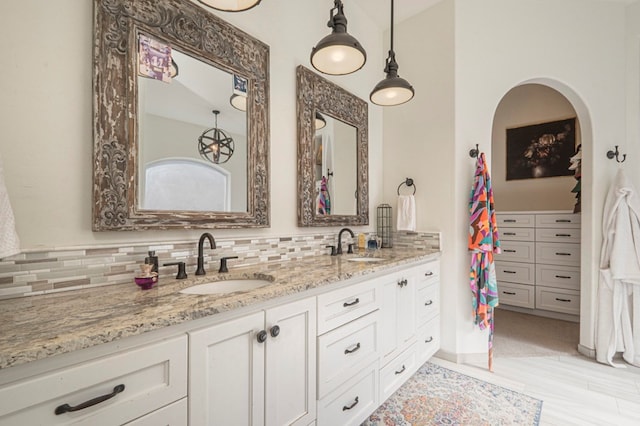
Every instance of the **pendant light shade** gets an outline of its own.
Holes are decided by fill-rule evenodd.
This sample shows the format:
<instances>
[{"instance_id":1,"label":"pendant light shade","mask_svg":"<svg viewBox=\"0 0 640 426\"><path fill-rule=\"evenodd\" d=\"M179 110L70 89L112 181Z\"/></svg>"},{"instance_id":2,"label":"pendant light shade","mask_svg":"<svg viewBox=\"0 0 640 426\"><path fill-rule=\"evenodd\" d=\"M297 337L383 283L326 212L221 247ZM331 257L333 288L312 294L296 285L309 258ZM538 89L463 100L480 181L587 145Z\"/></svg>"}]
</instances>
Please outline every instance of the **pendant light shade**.
<instances>
[{"instance_id":1,"label":"pendant light shade","mask_svg":"<svg viewBox=\"0 0 640 426\"><path fill-rule=\"evenodd\" d=\"M258 5L262 0L197 0L201 3L214 9L222 11L231 12L238 12L247 10L252 8Z\"/></svg>"},{"instance_id":2,"label":"pendant light shade","mask_svg":"<svg viewBox=\"0 0 640 426\"><path fill-rule=\"evenodd\" d=\"M247 97L243 95L235 94L233 94L230 98L230 104L236 109L241 111L246 112L247 106Z\"/></svg>"},{"instance_id":3,"label":"pendant light shade","mask_svg":"<svg viewBox=\"0 0 640 426\"><path fill-rule=\"evenodd\" d=\"M399 105L407 102L412 99L415 93L413 88L408 81L398 76L398 65L395 58L395 53L393 47L394 23L394 0L391 0L391 26L390 30L391 36L389 55L386 61L385 69L386 77L376 85L370 95L370 100L375 104L383 106L390 106Z\"/></svg>"},{"instance_id":4,"label":"pendant light shade","mask_svg":"<svg viewBox=\"0 0 640 426\"><path fill-rule=\"evenodd\" d=\"M321 129L325 127L327 123L326 124L326 119L318 112L316 112L315 115L315 129L316 131Z\"/></svg>"},{"instance_id":5,"label":"pendant light shade","mask_svg":"<svg viewBox=\"0 0 640 426\"><path fill-rule=\"evenodd\" d=\"M320 40L316 46L312 49L311 56L311 64L317 70L325 74L334 75L343 75L352 73L363 67L366 61L366 53L364 49L356 39L347 32L347 20L344 14L342 0L334 0L334 6L330 11L330 17L327 26L333 29L332 33Z\"/></svg>"}]
</instances>

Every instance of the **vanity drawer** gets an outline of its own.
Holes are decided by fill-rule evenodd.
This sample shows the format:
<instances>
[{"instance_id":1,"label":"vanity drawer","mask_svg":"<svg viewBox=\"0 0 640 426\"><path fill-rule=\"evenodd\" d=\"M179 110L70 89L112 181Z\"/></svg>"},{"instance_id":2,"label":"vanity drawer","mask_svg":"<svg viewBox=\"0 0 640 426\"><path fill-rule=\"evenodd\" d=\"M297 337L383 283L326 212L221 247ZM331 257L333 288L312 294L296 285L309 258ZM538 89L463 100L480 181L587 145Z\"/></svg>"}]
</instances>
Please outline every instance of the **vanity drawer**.
<instances>
[{"instance_id":1,"label":"vanity drawer","mask_svg":"<svg viewBox=\"0 0 640 426\"><path fill-rule=\"evenodd\" d=\"M416 268L418 272L418 288L438 281L440 274L440 264L439 260L435 260L423 265Z\"/></svg>"},{"instance_id":2,"label":"vanity drawer","mask_svg":"<svg viewBox=\"0 0 640 426\"><path fill-rule=\"evenodd\" d=\"M380 371L380 401L384 401L396 391L418 368L417 361L417 351L416 344L413 344L403 352L391 361L384 367Z\"/></svg>"},{"instance_id":3,"label":"vanity drawer","mask_svg":"<svg viewBox=\"0 0 640 426\"><path fill-rule=\"evenodd\" d=\"M535 287L531 286L511 283L506 283L498 282L499 303L501 304L534 309L535 305Z\"/></svg>"},{"instance_id":4,"label":"vanity drawer","mask_svg":"<svg viewBox=\"0 0 640 426\"><path fill-rule=\"evenodd\" d=\"M0 390L0 424L15 425L60 425L64 424L101 425L123 424L185 397L187 393L187 335L159 343L92 360L67 368L57 370L3 386ZM112 398L78 411L55 414L56 408L66 404L74 407L95 398L115 393Z\"/></svg>"},{"instance_id":5,"label":"vanity drawer","mask_svg":"<svg viewBox=\"0 0 640 426\"><path fill-rule=\"evenodd\" d=\"M379 406L378 391L378 363L376 361L356 374L330 394L318 401L317 426L344 426L359 425Z\"/></svg>"},{"instance_id":6,"label":"vanity drawer","mask_svg":"<svg viewBox=\"0 0 640 426\"><path fill-rule=\"evenodd\" d=\"M515 283L534 285L535 280L535 265L532 263L526 263L508 262L496 261L495 264L496 275L498 280L502 282L503 281Z\"/></svg>"},{"instance_id":7,"label":"vanity drawer","mask_svg":"<svg viewBox=\"0 0 640 426\"><path fill-rule=\"evenodd\" d=\"M417 324L419 325L423 324L435 316L437 316L440 310L440 300L439 283L437 282L428 286L417 289L417 298L416 296L417 304L416 310L417 316Z\"/></svg>"},{"instance_id":8,"label":"vanity drawer","mask_svg":"<svg viewBox=\"0 0 640 426\"><path fill-rule=\"evenodd\" d=\"M366 365L379 357L379 331L378 322L379 312L377 311L318 337L318 397L321 398L334 389L359 370L362 365Z\"/></svg>"},{"instance_id":9,"label":"vanity drawer","mask_svg":"<svg viewBox=\"0 0 640 426\"><path fill-rule=\"evenodd\" d=\"M568 289L576 290L580 290L580 271L579 267L555 265L550 265L538 264L536 267L536 285L548 287Z\"/></svg>"},{"instance_id":10,"label":"vanity drawer","mask_svg":"<svg viewBox=\"0 0 640 426\"><path fill-rule=\"evenodd\" d=\"M581 220L580 214L566 213L562 213L558 214L536 214L536 227L541 228L580 228Z\"/></svg>"},{"instance_id":11,"label":"vanity drawer","mask_svg":"<svg viewBox=\"0 0 640 426\"><path fill-rule=\"evenodd\" d=\"M535 234L533 228L518 228L507 227L503 228L499 228L499 237L501 241L534 241Z\"/></svg>"},{"instance_id":12,"label":"vanity drawer","mask_svg":"<svg viewBox=\"0 0 640 426\"><path fill-rule=\"evenodd\" d=\"M495 254L495 259L501 261L528 262L533 263L535 259L535 244L532 242L508 241L503 241L501 245L501 253L496 255Z\"/></svg>"},{"instance_id":13,"label":"vanity drawer","mask_svg":"<svg viewBox=\"0 0 640 426\"><path fill-rule=\"evenodd\" d=\"M128 426L156 426L160 425L177 426L186 426L188 423L188 416L187 411L188 407L186 397L179 401L157 410L147 415L126 424Z\"/></svg>"},{"instance_id":14,"label":"vanity drawer","mask_svg":"<svg viewBox=\"0 0 640 426\"><path fill-rule=\"evenodd\" d=\"M580 235L581 231L580 228L537 228L536 231L536 241L543 242L556 242L563 243L561 242L580 243Z\"/></svg>"},{"instance_id":15,"label":"vanity drawer","mask_svg":"<svg viewBox=\"0 0 640 426\"><path fill-rule=\"evenodd\" d=\"M536 286L536 308L546 310L570 314L579 315L580 311L580 292L575 290L557 289L539 286Z\"/></svg>"},{"instance_id":16,"label":"vanity drawer","mask_svg":"<svg viewBox=\"0 0 640 426\"><path fill-rule=\"evenodd\" d=\"M322 334L328 331L371 312L378 309L380 304L378 292L378 287L376 281L371 280L365 282L317 296L318 334Z\"/></svg>"},{"instance_id":17,"label":"vanity drawer","mask_svg":"<svg viewBox=\"0 0 640 426\"><path fill-rule=\"evenodd\" d=\"M535 221L535 216L532 214L508 214L496 213L496 219L499 230L502 227L534 227Z\"/></svg>"},{"instance_id":18,"label":"vanity drawer","mask_svg":"<svg viewBox=\"0 0 640 426\"><path fill-rule=\"evenodd\" d=\"M537 263L544 264L579 266L580 264L580 244L564 243L538 242L536 244L536 257Z\"/></svg>"},{"instance_id":19,"label":"vanity drawer","mask_svg":"<svg viewBox=\"0 0 640 426\"><path fill-rule=\"evenodd\" d=\"M435 354L440 349L440 324L439 317L437 317L432 319L427 323L419 328L417 332L417 356L418 366L420 366Z\"/></svg>"}]
</instances>

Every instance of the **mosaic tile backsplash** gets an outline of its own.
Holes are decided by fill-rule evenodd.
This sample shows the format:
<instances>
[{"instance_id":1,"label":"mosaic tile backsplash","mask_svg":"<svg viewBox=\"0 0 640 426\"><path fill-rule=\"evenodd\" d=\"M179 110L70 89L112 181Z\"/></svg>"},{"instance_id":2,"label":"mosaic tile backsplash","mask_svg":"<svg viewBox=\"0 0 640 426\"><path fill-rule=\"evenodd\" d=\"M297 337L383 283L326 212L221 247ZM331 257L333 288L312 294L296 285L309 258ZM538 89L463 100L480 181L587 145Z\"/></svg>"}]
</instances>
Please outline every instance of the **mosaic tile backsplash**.
<instances>
[{"instance_id":1,"label":"mosaic tile backsplash","mask_svg":"<svg viewBox=\"0 0 640 426\"><path fill-rule=\"evenodd\" d=\"M128 244L123 246L91 247L46 251L30 251L0 260L0 299L22 297L108 285L132 282L135 274L149 251L154 250L159 259L159 278L173 279L177 271L177 266L161 266L165 263L180 261L186 262L188 275L195 273L197 257L197 241L177 241L179 242ZM211 250L205 241L205 269L217 272L220 258L224 256L239 256L228 261L229 268L252 265L262 262L292 260L310 256L328 255L327 245L335 245L337 236L332 233L297 236L257 238L225 239L216 239L216 250ZM393 235L394 247L403 247L419 249L440 249L440 233L420 232L401 232ZM349 242L347 238L343 238L343 245Z\"/></svg>"}]
</instances>

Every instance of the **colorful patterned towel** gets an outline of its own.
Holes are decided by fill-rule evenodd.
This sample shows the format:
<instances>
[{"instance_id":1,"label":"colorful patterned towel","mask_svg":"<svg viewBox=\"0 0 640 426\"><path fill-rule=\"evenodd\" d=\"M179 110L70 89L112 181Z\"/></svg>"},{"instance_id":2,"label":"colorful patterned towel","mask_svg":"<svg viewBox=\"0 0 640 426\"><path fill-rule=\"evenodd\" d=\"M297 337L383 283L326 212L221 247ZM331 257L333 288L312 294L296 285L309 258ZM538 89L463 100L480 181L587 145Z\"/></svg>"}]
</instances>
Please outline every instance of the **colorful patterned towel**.
<instances>
[{"instance_id":1,"label":"colorful patterned towel","mask_svg":"<svg viewBox=\"0 0 640 426\"><path fill-rule=\"evenodd\" d=\"M470 285L473 296L472 301L474 321L482 330L489 328L489 370L492 371L493 339L493 308L498 306L498 297L497 282L493 255L500 253L500 246L498 228L494 208L494 200L490 177L486 165L485 154L481 153L478 158L474 180L469 203L470 211L470 220L468 248L471 252Z\"/></svg>"}]
</instances>

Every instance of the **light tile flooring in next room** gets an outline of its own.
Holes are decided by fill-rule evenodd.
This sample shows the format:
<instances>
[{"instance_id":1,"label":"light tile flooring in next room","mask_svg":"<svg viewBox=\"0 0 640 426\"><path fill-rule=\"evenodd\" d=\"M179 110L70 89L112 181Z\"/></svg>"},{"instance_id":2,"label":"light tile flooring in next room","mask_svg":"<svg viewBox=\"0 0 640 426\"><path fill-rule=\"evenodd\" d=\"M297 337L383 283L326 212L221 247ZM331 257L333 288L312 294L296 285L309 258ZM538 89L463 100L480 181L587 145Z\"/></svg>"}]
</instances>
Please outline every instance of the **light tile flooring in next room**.
<instances>
[{"instance_id":1,"label":"light tile flooring in next room","mask_svg":"<svg viewBox=\"0 0 640 426\"><path fill-rule=\"evenodd\" d=\"M494 373L487 371L486 362L475 364L456 364L432 357L432 362L442 366L543 400L540 424L564 426L575 425L616 425L640 425L640 368L629 366L625 368L616 368L598 363L578 353L579 324L534 316L499 309L496 313L494 343Z\"/></svg>"}]
</instances>

